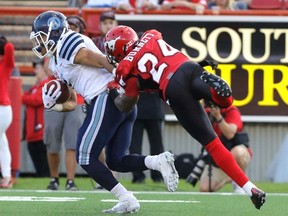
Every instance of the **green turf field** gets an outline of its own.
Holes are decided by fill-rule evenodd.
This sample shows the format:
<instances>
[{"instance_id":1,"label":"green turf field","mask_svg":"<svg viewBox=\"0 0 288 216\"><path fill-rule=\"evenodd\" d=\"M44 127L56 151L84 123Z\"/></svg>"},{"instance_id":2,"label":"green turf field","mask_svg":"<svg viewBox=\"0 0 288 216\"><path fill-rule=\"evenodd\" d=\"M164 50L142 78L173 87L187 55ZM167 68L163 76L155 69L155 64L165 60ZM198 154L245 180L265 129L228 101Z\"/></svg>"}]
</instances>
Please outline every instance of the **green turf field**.
<instances>
[{"instance_id":1,"label":"green turf field","mask_svg":"<svg viewBox=\"0 0 288 216\"><path fill-rule=\"evenodd\" d=\"M181 179L177 192L173 193L166 192L164 184L157 183L147 180L145 184L131 184L129 180L125 180L120 182L131 190L133 190L141 205L141 209L135 215L164 216L184 216L188 215L195 216L255 216L259 215L264 216L280 216L288 215L288 184L258 183L259 187L267 192L267 200L261 210L255 209L249 198L245 195L237 195L230 193L231 189L229 185L222 189L220 193L198 193L198 188L194 188ZM77 178L76 183L81 191L75 192L68 192L64 190L64 185L65 179L61 179L61 191L44 191L49 179L19 178L16 185L10 190L0 190L0 216L17 215L24 216L36 215L42 216L49 215L54 216L77 215L81 216L96 215L107 215L100 212L116 204L115 198L108 192L101 190L93 190L94 185L89 178Z\"/></svg>"}]
</instances>

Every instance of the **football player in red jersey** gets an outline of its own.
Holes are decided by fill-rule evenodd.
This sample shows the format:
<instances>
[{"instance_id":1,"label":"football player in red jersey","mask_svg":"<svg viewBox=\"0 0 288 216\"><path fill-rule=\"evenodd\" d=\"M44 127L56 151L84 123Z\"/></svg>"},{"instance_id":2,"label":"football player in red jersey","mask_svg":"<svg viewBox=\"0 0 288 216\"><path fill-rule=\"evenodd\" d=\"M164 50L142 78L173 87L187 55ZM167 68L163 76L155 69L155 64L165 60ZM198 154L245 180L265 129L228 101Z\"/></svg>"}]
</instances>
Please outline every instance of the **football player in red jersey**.
<instances>
[{"instance_id":1,"label":"football player in red jersey","mask_svg":"<svg viewBox=\"0 0 288 216\"><path fill-rule=\"evenodd\" d=\"M231 89L221 78L208 72L199 64L191 61L182 53L165 42L162 37L161 33L156 30L149 30L144 33L140 39L132 28L125 26L119 26L110 30L105 37L105 49L110 63L117 65L115 74L117 82L125 88L125 94L119 94L117 90L117 84L111 83L109 88L110 94L115 96L114 102L118 109L123 112L129 112L138 101L139 91L158 91L161 98L169 104L179 122L186 130L189 134L202 144L219 167L241 187L251 199L256 208L259 210L264 203L266 198L266 194L255 186L249 179L237 164L230 152L224 147L219 138L215 133L202 105L199 100L204 99L212 101L218 106L222 108L229 107L233 101Z\"/></svg>"},{"instance_id":2,"label":"football player in red jersey","mask_svg":"<svg viewBox=\"0 0 288 216\"><path fill-rule=\"evenodd\" d=\"M9 147L8 138L7 140L6 132L12 122L13 116L10 98L9 97L9 80L13 70L15 62L14 55L14 46L11 42L7 41L6 37L0 34L0 120L0 166L2 177L0 180L0 188L11 188L13 185L13 180L11 174L11 153Z\"/></svg>"}]
</instances>

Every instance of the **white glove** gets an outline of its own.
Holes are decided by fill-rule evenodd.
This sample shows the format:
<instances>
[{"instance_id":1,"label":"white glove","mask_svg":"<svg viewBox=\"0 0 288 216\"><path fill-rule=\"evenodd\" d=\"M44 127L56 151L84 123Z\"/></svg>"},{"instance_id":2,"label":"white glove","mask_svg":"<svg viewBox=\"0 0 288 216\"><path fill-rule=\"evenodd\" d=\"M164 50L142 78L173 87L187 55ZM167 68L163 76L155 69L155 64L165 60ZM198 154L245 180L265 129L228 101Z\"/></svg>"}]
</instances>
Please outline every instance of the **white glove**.
<instances>
[{"instance_id":1,"label":"white glove","mask_svg":"<svg viewBox=\"0 0 288 216\"><path fill-rule=\"evenodd\" d=\"M49 110L53 110L52 109L55 105L56 104L56 100L60 97L61 93L61 87L59 86L53 85L52 84L47 93L47 83L45 83L42 89L42 96L44 107ZM53 91L54 88L56 88L54 92Z\"/></svg>"}]
</instances>

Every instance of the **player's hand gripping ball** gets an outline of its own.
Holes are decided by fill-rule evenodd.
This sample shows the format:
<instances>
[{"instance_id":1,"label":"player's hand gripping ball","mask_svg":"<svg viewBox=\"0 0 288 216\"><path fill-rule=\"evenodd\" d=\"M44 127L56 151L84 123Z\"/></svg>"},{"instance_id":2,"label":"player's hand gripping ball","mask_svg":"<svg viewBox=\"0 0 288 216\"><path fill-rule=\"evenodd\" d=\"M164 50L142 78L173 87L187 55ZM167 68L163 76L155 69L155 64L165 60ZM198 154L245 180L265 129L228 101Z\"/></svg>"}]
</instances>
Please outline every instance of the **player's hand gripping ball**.
<instances>
[{"instance_id":1,"label":"player's hand gripping ball","mask_svg":"<svg viewBox=\"0 0 288 216\"><path fill-rule=\"evenodd\" d=\"M60 95L56 100L57 105L58 104L61 104L66 102L70 99L72 92L71 94L71 89L69 88L67 84L59 80L52 80L47 83L47 90L48 92L51 86L55 85L54 90L53 88L52 94L56 89L60 89L61 94Z\"/></svg>"}]
</instances>

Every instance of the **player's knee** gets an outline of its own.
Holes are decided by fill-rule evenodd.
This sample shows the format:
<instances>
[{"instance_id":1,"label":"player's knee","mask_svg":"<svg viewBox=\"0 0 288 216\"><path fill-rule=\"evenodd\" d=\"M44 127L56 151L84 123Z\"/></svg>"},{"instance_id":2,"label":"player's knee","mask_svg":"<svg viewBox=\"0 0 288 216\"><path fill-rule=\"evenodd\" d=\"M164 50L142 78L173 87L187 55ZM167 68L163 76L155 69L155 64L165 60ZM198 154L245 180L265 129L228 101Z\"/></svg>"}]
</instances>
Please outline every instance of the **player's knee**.
<instances>
[{"instance_id":1,"label":"player's knee","mask_svg":"<svg viewBox=\"0 0 288 216\"><path fill-rule=\"evenodd\" d=\"M117 171L118 169L118 165L119 163L118 162L114 160L106 159L106 163L108 168L111 170Z\"/></svg>"},{"instance_id":2,"label":"player's knee","mask_svg":"<svg viewBox=\"0 0 288 216\"><path fill-rule=\"evenodd\" d=\"M242 169L247 167L249 162L250 162L251 157L246 147L238 146L234 147L231 151L231 152L235 159L237 163Z\"/></svg>"},{"instance_id":3,"label":"player's knee","mask_svg":"<svg viewBox=\"0 0 288 216\"><path fill-rule=\"evenodd\" d=\"M209 192L209 190L207 186L208 185L200 184L199 189L200 192Z\"/></svg>"},{"instance_id":4,"label":"player's knee","mask_svg":"<svg viewBox=\"0 0 288 216\"><path fill-rule=\"evenodd\" d=\"M209 187L209 182L201 182L200 180L199 191L202 192L214 192L215 191L213 187L212 186L211 184Z\"/></svg>"}]
</instances>

